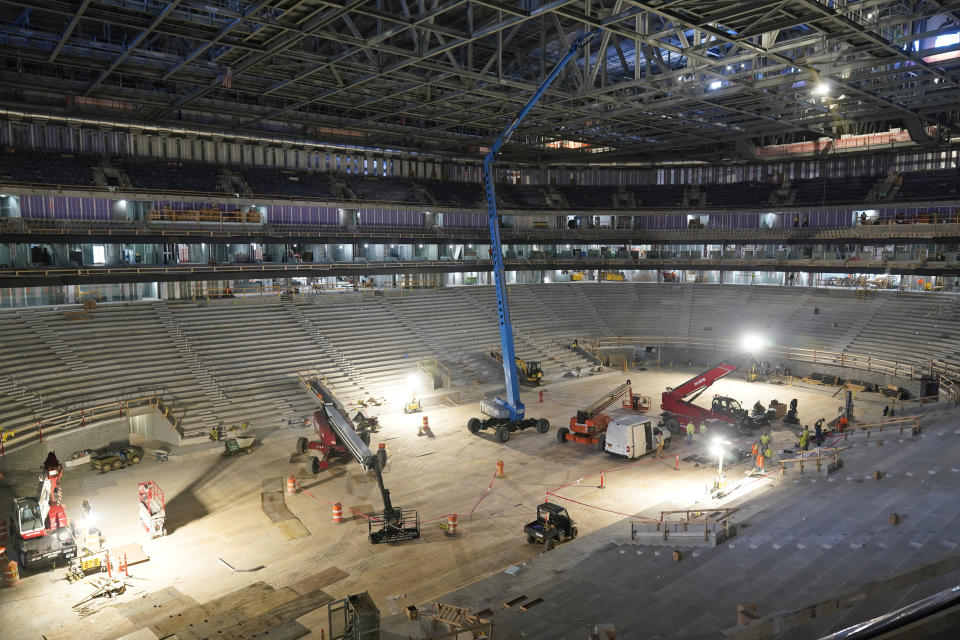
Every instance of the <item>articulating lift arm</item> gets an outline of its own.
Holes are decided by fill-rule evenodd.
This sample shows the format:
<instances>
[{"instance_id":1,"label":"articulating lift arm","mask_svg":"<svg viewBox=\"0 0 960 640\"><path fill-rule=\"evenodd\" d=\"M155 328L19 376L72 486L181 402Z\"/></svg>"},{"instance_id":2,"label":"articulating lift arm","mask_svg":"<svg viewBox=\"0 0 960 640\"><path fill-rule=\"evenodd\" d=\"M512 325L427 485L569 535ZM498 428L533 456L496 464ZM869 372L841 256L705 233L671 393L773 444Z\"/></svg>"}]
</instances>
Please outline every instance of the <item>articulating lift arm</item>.
<instances>
[{"instance_id":1,"label":"articulating lift arm","mask_svg":"<svg viewBox=\"0 0 960 640\"><path fill-rule=\"evenodd\" d=\"M599 27L575 39L570 49L543 81L526 104L510 124L493 143L483 162L486 199L495 285L498 306L499 328L502 347L504 372L506 383L506 400L496 399L496 404L507 411L511 421L523 420L525 411L519 396L519 383L515 365L515 350L513 336L513 329L509 314L499 222L497 210L492 168L502 148L509 140L517 128L568 63L573 59L581 48L600 33Z\"/></svg>"},{"instance_id":2,"label":"articulating lift arm","mask_svg":"<svg viewBox=\"0 0 960 640\"><path fill-rule=\"evenodd\" d=\"M664 395L668 395L678 401L682 401L688 396L697 393L686 402L692 402L704 391L717 381L736 370L735 366L727 364L721 364L704 372L703 372L674 388L668 388Z\"/></svg>"},{"instance_id":3,"label":"articulating lift arm","mask_svg":"<svg viewBox=\"0 0 960 640\"><path fill-rule=\"evenodd\" d=\"M631 381L627 380L625 383L620 385L581 411L584 415L588 418L592 418L628 393L632 393Z\"/></svg>"}]
</instances>

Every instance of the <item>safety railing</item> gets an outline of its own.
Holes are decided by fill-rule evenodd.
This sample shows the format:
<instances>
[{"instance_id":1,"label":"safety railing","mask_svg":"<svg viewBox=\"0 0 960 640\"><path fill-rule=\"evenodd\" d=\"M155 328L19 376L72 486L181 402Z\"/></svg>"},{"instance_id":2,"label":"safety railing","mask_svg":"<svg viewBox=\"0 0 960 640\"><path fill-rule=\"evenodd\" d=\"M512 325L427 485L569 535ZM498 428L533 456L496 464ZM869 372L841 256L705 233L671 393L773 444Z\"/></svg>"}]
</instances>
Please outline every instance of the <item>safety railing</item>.
<instances>
[{"instance_id":1,"label":"safety railing","mask_svg":"<svg viewBox=\"0 0 960 640\"><path fill-rule=\"evenodd\" d=\"M703 526L704 541L708 541L711 532L715 531L715 525L719 525L724 531L728 531L730 526L730 520L734 513L738 512L740 507L710 509L706 511L693 509L660 511L659 519L653 522L649 521L631 521L631 539L635 536L638 527L649 527L652 523L656 532L661 532L666 540L671 528L675 531L686 532ZM667 518L679 514L683 514L683 518L675 519Z\"/></svg>"},{"instance_id":2,"label":"safety railing","mask_svg":"<svg viewBox=\"0 0 960 640\"><path fill-rule=\"evenodd\" d=\"M939 369L933 360L925 366L852 353L781 346L769 346L764 348L764 355L799 362L856 369L915 380L921 379L927 372L938 373ZM578 337L576 342L580 348L598 359L604 350L638 345L737 352L743 350L738 341L732 340L689 337L651 336L613 336L592 338Z\"/></svg>"},{"instance_id":3,"label":"safety railing","mask_svg":"<svg viewBox=\"0 0 960 640\"><path fill-rule=\"evenodd\" d=\"M88 423L99 422L129 415L131 409L148 406L160 412L174 430L180 430L180 419L174 415L171 408L158 396L145 396L137 398L117 401L70 411L59 415L33 421L16 428L0 430L0 457L5 455L35 441L42 442L43 437L85 427Z\"/></svg>"},{"instance_id":4,"label":"safety railing","mask_svg":"<svg viewBox=\"0 0 960 640\"><path fill-rule=\"evenodd\" d=\"M831 461L836 465L839 460L839 453L847 448L845 447L821 447L812 452L801 452L801 455L795 458L781 458L779 461L779 472L782 477L785 473L788 465L798 466L801 474L803 474L806 465L814 464L818 473L821 472L823 461Z\"/></svg>"}]
</instances>

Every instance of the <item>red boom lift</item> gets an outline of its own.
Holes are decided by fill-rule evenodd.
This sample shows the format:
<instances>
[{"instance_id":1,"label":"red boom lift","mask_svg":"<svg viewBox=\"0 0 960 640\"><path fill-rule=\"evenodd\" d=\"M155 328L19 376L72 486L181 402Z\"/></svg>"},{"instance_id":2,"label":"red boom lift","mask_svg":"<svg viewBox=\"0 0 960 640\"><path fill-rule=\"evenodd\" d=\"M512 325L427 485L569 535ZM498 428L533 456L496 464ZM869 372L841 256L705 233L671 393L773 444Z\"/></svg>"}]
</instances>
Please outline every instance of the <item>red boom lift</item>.
<instances>
[{"instance_id":1,"label":"red boom lift","mask_svg":"<svg viewBox=\"0 0 960 640\"><path fill-rule=\"evenodd\" d=\"M569 428L561 427L557 432L557 441L563 443L571 441L596 446L599 451L605 451L605 434L611 417L601 412L623 397L622 408L638 411L646 411L648 407L644 406L642 397L633 393L630 379L623 383L584 409L578 410L577 415L570 418Z\"/></svg>"},{"instance_id":2,"label":"red boom lift","mask_svg":"<svg viewBox=\"0 0 960 640\"><path fill-rule=\"evenodd\" d=\"M668 388L662 395L661 414L659 425L665 427L673 433L678 433L680 425L698 424L702 421L719 421L737 426L740 431L749 430L759 425L740 404L736 399L717 395L713 397L710 410L691 403L718 380L736 370L736 366L728 364L720 364L697 375L675 388Z\"/></svg>"}]
</instances>

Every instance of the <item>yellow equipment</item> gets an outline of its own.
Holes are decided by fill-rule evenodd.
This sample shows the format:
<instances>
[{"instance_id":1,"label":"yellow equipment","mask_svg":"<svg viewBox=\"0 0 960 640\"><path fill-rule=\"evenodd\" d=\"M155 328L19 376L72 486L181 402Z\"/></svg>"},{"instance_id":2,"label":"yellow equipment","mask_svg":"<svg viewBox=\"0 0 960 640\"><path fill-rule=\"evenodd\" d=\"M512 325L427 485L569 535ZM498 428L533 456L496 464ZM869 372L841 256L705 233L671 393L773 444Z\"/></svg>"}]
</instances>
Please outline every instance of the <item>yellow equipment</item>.
<instances>
[{"instance_id":1,"label":"yellow equipment","mask_svg":"<svg viewBox=\"0 0 960 640\"><path fill-rule=\"evenodd\" d=\"M405 414L409 414L418 412L422 410L422 405L420 399L415 396L413 396L411 400L404 404L403 411Z\"/></svg>"},{"instance_id":2,"label":"yellow equipment","mask_svg":"<svg viewBox=\"0 0 960 640\"><path fill-rule=\"evenodd\" d=\"M518 357L515 357L515 361L518 375L521 383L527 386L540 386L542 379L542 369L539 361L525 361ZM491 350L490 355L501 363L503 362L503 357L501 352L497 350Z\"/></svg>"},{"instance_id":3,"label":"yellow equipment","mask_svg":"<svg viewBox=\"0 0 960 640\"><path fill-rule=\"evenodd\" d=\"M600 271L600 280L611 281L625 281L625 276L622 272Z\"/></svg>"},{"instance_id":4,"label":"yellow equipment","mask_svg":"<svg viewBox=\"0 0 960 640\"><path fill-rule=\"evenodd\" d=\"M580 271L576 271L571 273L570 277L571 281L580 281L584 280L584 273Z\"/></svg>"}]
</instances>

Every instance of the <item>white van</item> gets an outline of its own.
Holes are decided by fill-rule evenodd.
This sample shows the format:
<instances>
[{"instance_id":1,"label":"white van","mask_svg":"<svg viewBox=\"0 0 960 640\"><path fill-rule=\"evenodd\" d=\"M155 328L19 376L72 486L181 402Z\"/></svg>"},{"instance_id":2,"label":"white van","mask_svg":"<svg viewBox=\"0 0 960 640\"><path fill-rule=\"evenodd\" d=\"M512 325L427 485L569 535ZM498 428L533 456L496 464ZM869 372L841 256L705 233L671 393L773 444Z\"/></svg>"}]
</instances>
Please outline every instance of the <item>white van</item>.
<instances>
[{"instance_id":1,"label":"white van","mask_svg":"<svg viewBox=\"0 0 960 640\"><path fill-rule=\"evenodd\" d=\"M658 427L653 420L646 416L625 416L609 423L606 434L605 451L608 453L623 456L630 459L637 458L656 449L656 435L661 432L665 440L665 447L669 445L671 434L665 427Z\"/></svg>"}]
</instances>

